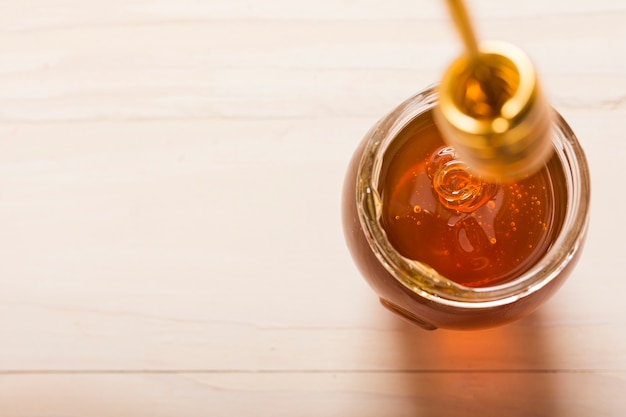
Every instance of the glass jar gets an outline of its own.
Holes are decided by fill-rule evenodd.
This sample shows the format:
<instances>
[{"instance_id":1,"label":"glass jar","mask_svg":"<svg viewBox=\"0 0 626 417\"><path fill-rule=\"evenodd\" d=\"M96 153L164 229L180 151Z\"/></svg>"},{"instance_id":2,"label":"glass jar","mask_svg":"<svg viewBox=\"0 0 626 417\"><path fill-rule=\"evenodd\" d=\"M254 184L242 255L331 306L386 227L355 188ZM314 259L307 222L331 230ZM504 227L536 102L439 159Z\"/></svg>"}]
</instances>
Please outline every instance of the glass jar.
<instances>
[{"instance_id":1,"label":"glass jar","mask_svg":"<svg viewBox=\"0 0 626 417\"><path fill-rule=\"evenodd\" d=\"M427 329L445 328L468 329L491 327L507 323L527 315L548 299L563 283L576 263L584 243L587 226L590 195L590 182L587 163L583 151L574 134L562 117L555 112L552 130L552 140L555 152L548 163L550 169L559 171L554 188L559 190L558 220L544 255L528 269L504 283L473 287L462 285L441 275L426 264L405 257L391 244L381 222L382 204L381 174L390 146L410 123L430 113L437 104L436 88L428 88L401 104L372 128L359 145L351 161L344 185L342 209L345 238L355 263L364 277L377 293L383 306L413 323Z\"/></svg>"}]
</instances>

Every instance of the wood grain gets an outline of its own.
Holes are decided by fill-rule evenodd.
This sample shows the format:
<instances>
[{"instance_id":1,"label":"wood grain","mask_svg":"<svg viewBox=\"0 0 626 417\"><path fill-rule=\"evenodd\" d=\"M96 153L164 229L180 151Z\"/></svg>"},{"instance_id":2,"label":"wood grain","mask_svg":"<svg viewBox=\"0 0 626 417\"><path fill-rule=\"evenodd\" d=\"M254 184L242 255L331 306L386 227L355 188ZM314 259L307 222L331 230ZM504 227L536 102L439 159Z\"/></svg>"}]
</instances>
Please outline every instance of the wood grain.
<instances>
[{"instance_id":1,"label":"wood grain","mask_svg":"<svg viewBox=\"0 0 626 417\"><path fill-rule=\"evenodd\" d=\"M624 410L620 396L624 392L626 374L622 373L437 373L293 373L238 373L110 374L20 375L0 376L0 399L5 413L18 416L39 415L62 415L71 417L89 415L112 416L123 415L164 417L174 415L196 416L215 415L246 415L254 411L277 416L380 416L392 412L396 416L429 416L436 417L472 415L498 416L504 413L508 416L583 417L590 415L618 415Z\"/></svg>"},{"instance_id":2,"label":"wood grain","mask_svg":"<svg viewBox=\"0 0 626 417\"><path fill-rule=\"evenodd\" d=\"M422 331L404 324L382 308L353 265L343 242L339 214L342 179L353 148L373 123L405 98L437 80L448 61L461 49L440 4L429 0L414 2L337 1L299 2L133 0L33 0L3 3L0 24L0 409L1 417L258 415L285 416L622 416L626 410L626 319L623 241L626 225L618 219L626 197L619 189L626 143L623 139L626 111L626 3L611 0L510 2L477 0L471 2L481 36L508 40L523 46L537 64L554 104L572 125L587 153L592 175L592 218L586 248L577 269L560 292L536 314L506 327L476 332Z\"/></svg>"}]
</instances>

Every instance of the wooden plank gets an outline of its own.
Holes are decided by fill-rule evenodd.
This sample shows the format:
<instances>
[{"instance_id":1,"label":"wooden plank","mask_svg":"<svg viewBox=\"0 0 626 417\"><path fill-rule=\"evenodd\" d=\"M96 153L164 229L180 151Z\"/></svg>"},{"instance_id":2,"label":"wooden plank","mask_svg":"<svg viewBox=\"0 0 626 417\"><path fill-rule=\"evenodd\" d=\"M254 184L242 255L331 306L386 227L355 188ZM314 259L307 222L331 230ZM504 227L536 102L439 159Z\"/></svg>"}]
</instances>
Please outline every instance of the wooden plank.
<instances>
[{"instance_id":1,"label":"wooden plank","mask_svg":"<svg viewBox=\"0 0 626 417\"><path fill-rule=\"evenodd\" d=\"M438 80L442 70L457 52L458 42L444 22L431 17L418 23L409 19L293 21L269 19L222 21L176 21L164 24L159 20L136 20L87 25L76 22L89 11L97 17L100 4L96 2L75 16L70 13L50 28L9 31L0 34L0 100L0 122L20 122L194 118L228 118L325 117L379 116L419 89ZM624 9L608 3L600 12L592 15L562 14L550 20L526 16L523 25L500 17L485 25L485 31L524 46L536 62L555 101L573 106L623 106L624 62L614 51L625 48ZM203 9L202 5L193 3L188 12L185 7L169 5L166 10L178 7L191 19L193 7ZM114 6L103 15L112 21L120 14ZM579 30L583 24L601 28L602 32ZM62 4L50 8L64 10Z\"/></svg>"},{"instance_id":2,"label":"wooden plank","mask_svg":"<svg viewBox=\"0 0 626 417\"><path fill-rule=\"evenodd\" d=\"M125 415L159 417L222 415L323 416L357 416L362 417L386 415L443 417L452 416L566 416L570 417L617 416L623 409L622 394L626 388L626 373L434 373L296 373L283 374L234 373L112 374L94 374L0 375L0 408L5 416L58 416L77 417L86 415L101 417Z\"/></svg>"},{"instance_id":3,"label":"wooden plank","mask_svg":"<svg viewBox=\"0 0 626 417\"><path fill-rule=\"evenodd\" d=\"M215 370L260 371L405 370L455 371L460 370L492 370L499 371L522 370L612 371L624 370L623 325L582 325L541 327L530 319L517 325L487 331L460 333L441 331L426 333L418 329L401 327L389 318L389 326L398 329L307 329L292 327L260 329L251 324L214 323L219 320L172 320L145 317L137 318L139 314L112 312L97 313L25 309L3 309L2 313L20 313L20 319L11 327L4 318L1 326L3 332L0 369L37 371L58 370ZM381 320L385 313L378 311L370 313L374 320Z\"/></svg>"}]
</instances>

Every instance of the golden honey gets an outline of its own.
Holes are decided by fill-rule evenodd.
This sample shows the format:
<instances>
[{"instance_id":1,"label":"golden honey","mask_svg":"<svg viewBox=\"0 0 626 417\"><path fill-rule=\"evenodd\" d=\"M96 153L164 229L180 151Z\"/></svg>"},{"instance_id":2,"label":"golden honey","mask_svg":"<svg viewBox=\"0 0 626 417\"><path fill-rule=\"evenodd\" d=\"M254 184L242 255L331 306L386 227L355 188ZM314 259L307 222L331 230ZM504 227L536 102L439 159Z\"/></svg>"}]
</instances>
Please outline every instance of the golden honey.
<instances>
[{"instance_id":1,"label":"golden honey","mask_svg":"<svg viewBox=\"0 0 626 417\"><path fill-rule=\"evenodd\" d=\"M548 248L557 229L553 173L545 166L533 175L513 182L497 183L483 181L455 154L454 149L444 143L430 113L425 113L420 119L407 126L388 148L381 172L382 225L390 242L401 255L428 265L447 278L465 286L487 286L499 284L519 276L537 262Z\"/></svg>"}]
</instances>

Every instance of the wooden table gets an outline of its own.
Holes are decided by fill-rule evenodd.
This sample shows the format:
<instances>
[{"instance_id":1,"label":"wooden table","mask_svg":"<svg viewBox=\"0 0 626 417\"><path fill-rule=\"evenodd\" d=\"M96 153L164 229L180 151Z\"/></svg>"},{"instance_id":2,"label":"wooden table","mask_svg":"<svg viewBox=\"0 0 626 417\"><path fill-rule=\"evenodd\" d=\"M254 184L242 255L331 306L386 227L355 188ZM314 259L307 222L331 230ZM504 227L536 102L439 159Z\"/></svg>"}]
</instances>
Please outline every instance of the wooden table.
<instances>
[{"instance_id":1,"label":"wooden table","mask_svg":"<svg viewBox=\"0 0 626 417\"><path fill-rule=\"evenodd\" d=\"M626 3L617 0L472 1L481 36L508 40L525 48L535 61L552 101L574 128L586 150L592 174L592 219L586 247L577 269L559 293L536 313L512 325L478 332L424 331L410 326L384 310L356 270L345 247L340 222L340 191L347 163L356 144L374 122L408 96L436 81L460 47L440 1L420 1L156 0L4 1L0 10L0 416L56 417L101 416L395 416L624 416L626 412L626 283L624 166L626 162Z\"/></svg>"}]
</instances>

